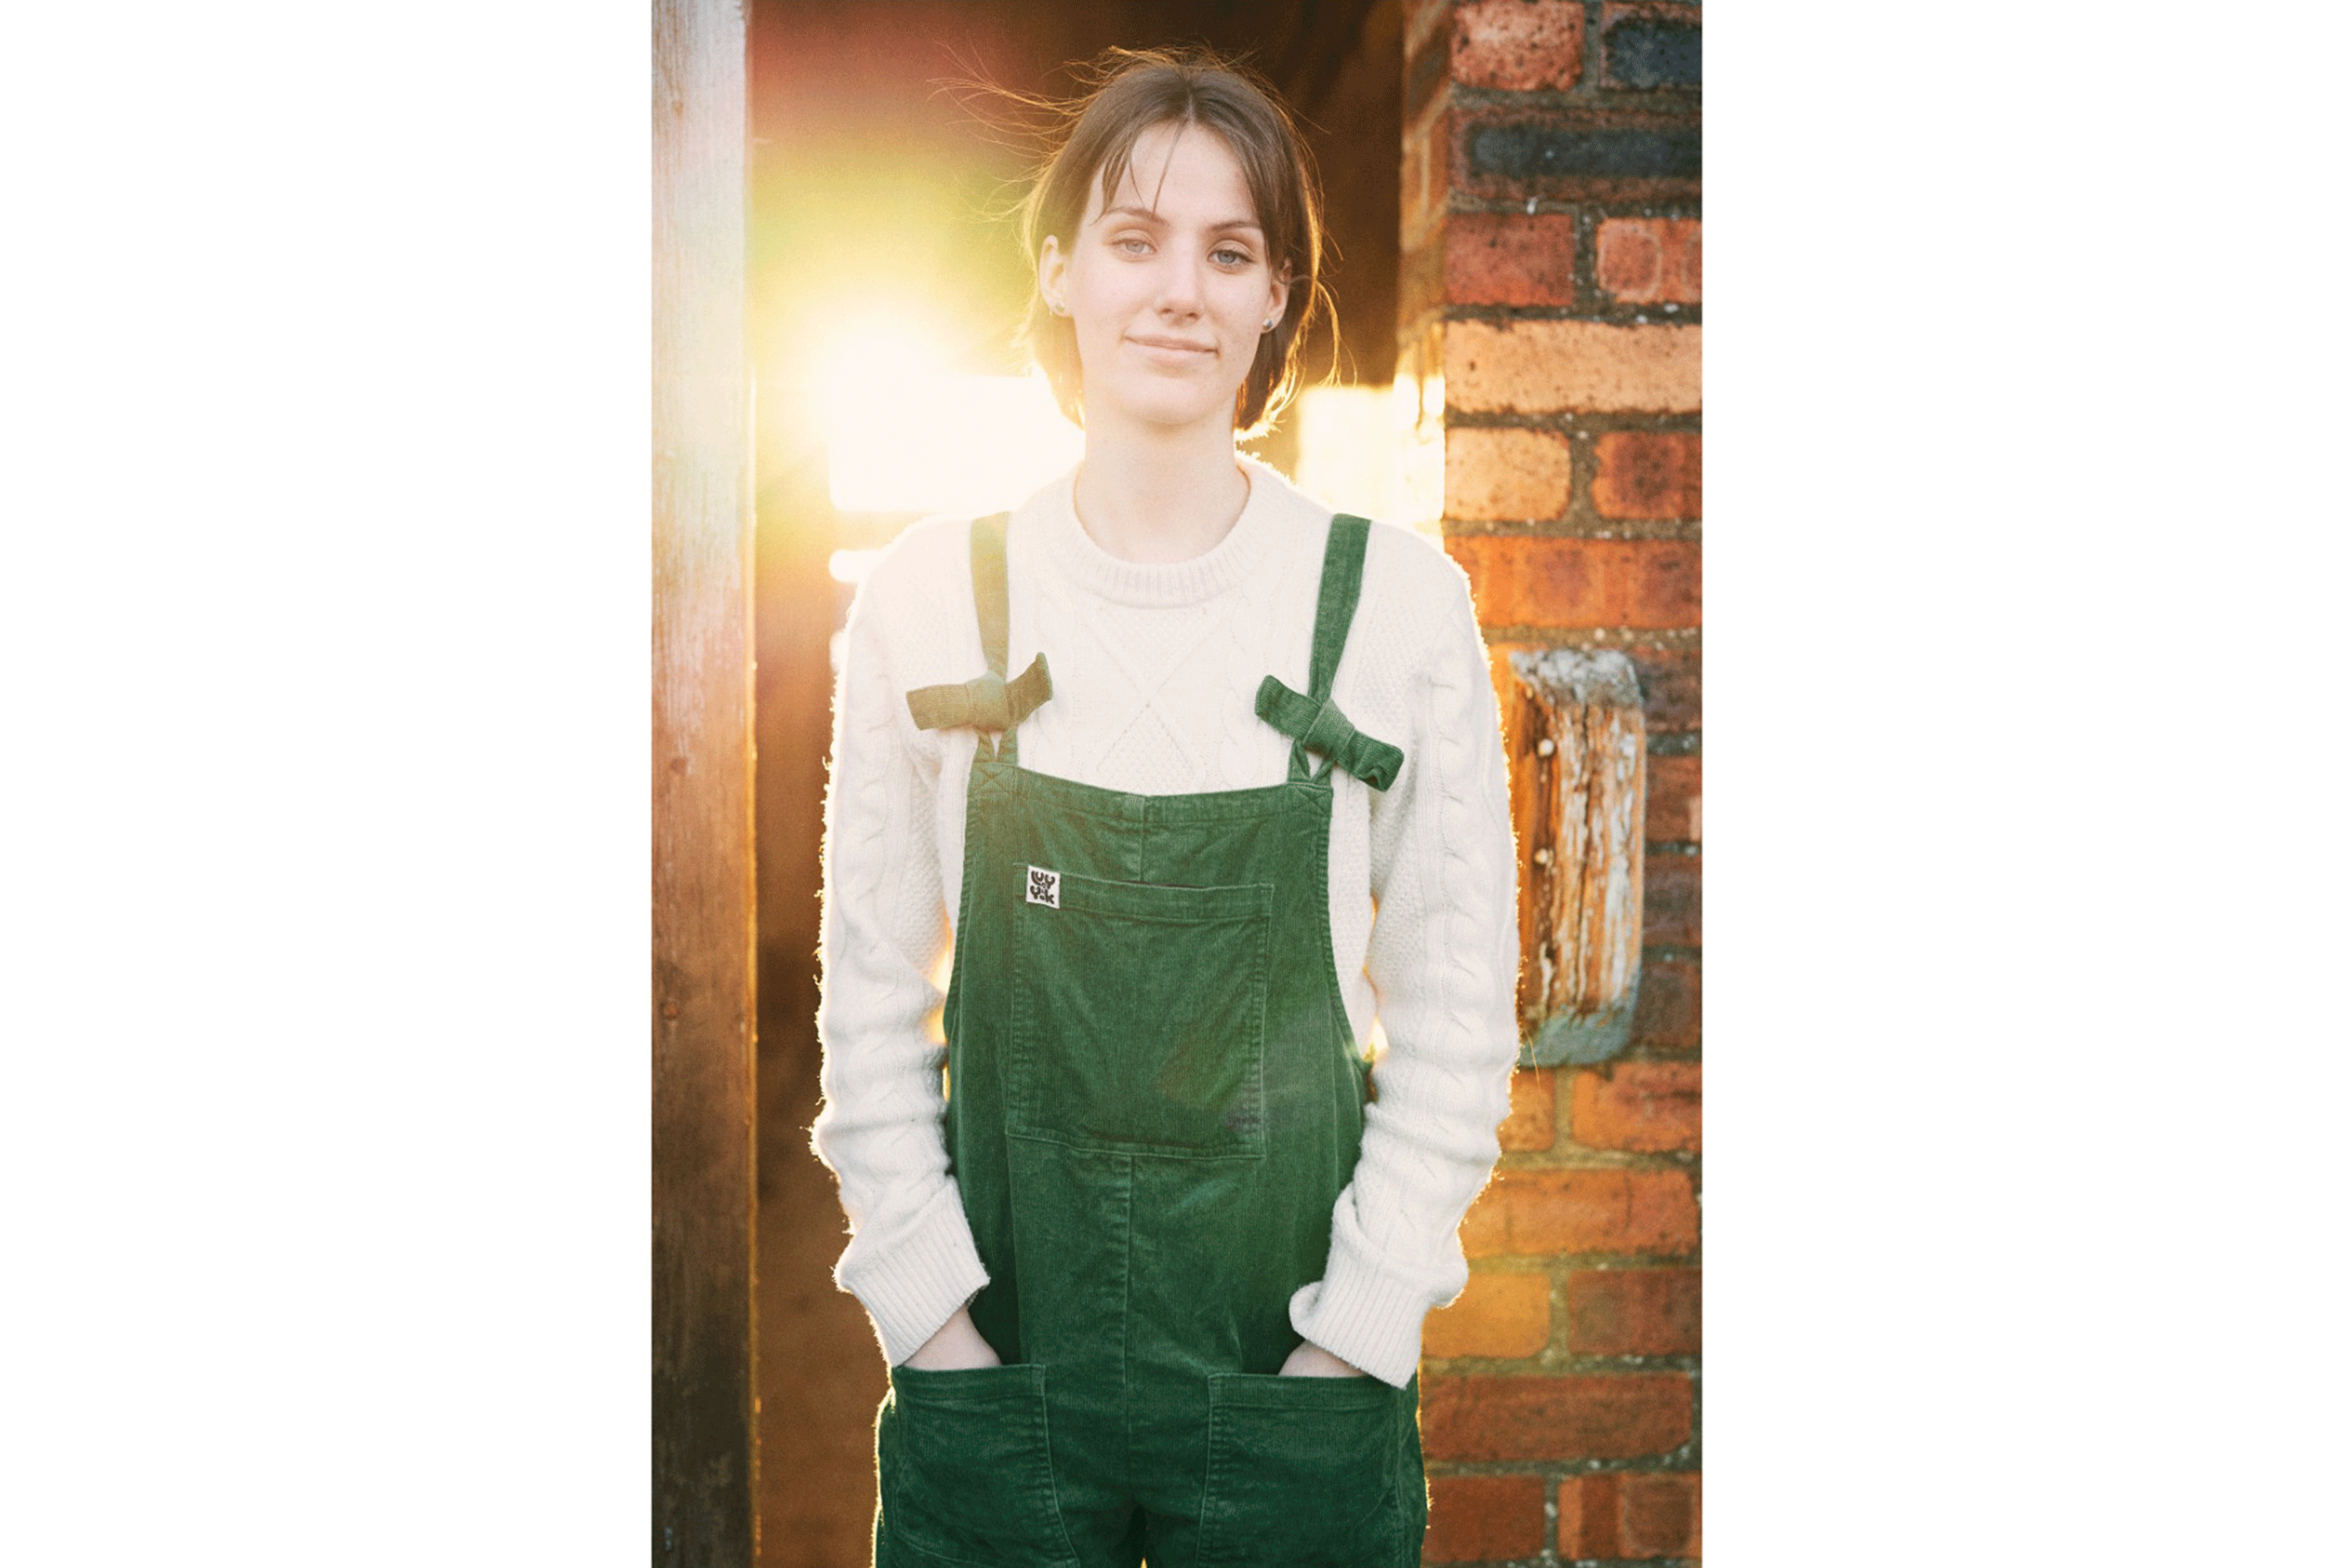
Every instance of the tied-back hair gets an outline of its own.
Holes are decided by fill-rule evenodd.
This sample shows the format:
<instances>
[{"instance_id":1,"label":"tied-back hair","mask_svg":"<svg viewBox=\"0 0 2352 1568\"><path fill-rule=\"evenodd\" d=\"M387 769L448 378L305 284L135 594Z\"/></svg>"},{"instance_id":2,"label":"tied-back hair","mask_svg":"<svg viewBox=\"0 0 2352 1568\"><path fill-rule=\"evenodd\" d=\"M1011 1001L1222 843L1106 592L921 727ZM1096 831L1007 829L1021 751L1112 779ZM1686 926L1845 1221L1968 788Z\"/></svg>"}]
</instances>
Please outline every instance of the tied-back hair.
<instances>
[{"instance_id":1,"label":"tied-back hair","mask_svg":"<svg viewBox=\"0 0 2352 1568\"><path fill-rule=\"evenodd\" d=\"M1111 205L1140 135L1162 123L1204 128L1218 134L1240 165L1266 241L1268 264L1277 277L1288 272L1288 304L1273 331L1260 335L1253 363L1236 395L1233 426L1240 437L1255 437L1268 429L1301 385L1303 340L1327 292L1319 278L1324 241L1321 190L1310 153L1294 120L1269 85L1242 66L1198 46L1136 50L1113 47L1086 69L1088 90L1070 100L1023 100L1027 106L1049 116L1048 151L1022 207L1021 238L1033 268L1047 235L1069 254L1087 204L1089 174L1097 174L1105 205ZM1059 406L1074 423L1084 424L1080 366L1073 323L1052 313L1034 289L1019 341L1047 377Z\"/></svg>"}]
</instances>

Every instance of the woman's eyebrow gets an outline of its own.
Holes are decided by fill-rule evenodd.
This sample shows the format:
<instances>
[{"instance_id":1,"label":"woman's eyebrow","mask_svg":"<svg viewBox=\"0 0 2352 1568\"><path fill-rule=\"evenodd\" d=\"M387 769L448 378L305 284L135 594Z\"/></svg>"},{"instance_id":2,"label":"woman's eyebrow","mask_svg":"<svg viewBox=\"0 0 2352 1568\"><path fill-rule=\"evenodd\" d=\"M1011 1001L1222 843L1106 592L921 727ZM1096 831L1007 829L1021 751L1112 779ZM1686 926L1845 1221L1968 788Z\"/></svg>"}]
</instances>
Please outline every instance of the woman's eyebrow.
<instances>
[{"instance_id":1,"label":"woman's eyebrow","mask_svg":"<svg viewBox=\"0 0 2352 1568\"><path fill-rule=\"evenodd\" d=\"M1156 211L1144 207L1123 204L1105 209L1101 216L1104 219L1122 215L1158 224L1166 222ZM1262 226L1252 218L1229 218L1207 225L1211 232L1245 231L1262 233Z\"/></svg>"}]
</instances>

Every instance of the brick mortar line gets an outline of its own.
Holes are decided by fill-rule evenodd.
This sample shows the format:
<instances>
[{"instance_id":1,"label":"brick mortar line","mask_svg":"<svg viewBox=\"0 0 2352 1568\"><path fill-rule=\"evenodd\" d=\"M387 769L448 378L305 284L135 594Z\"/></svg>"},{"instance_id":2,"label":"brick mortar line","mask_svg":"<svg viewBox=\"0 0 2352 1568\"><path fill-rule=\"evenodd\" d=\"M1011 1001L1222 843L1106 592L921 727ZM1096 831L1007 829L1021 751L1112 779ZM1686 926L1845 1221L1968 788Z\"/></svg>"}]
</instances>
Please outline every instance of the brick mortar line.
<instances>
[{"instance_id":1,"label":"brick mortar line","mask_svg":"<svg viewBox=\"0 0 2352 1568\"><path fill-rule=\"evenodd\" d=\"M1433 331L1454 323L1480 322L1505 327L1518 321L1575 321L1624 328L1670 326L1703 327L1703 310L1699 305L1680 306L1670 311L1661 305L1541 306L1474 305L1438 305L1421 313L1398 331L1399 344L1416 344ZM1458 417L1484 418L1497 411L1454 410ZM1603 417L1619 411L1592 411L1587 417ZM1696 411L1661 416L1697 417ZM1580 259L1576 265L1589 274L1587 264ZM1546 418L1553 416L1517 416L1523 418ZM1659 319L1646 319L1645 313L1655 311ZM1586 285L1581 276L1577 282L1580 291Z\"/></svg>"},{"instance_id":2,"label":"brick mortar line","mask_svg":"<svg viewBox=\"0 0 2352 1568\"><path fill-rule=\"evenodd\" d=\"M1670 1453L1625 1458L1495 1460L1444 1460L1426 1456L1423 1466L1431 1477L1536 1475L1564 1481L1611 1473L1699 1474L1704 1471L1696 1456L1685 1456L1685 1444ZM1636 1560L1648 1563L1671 1560Z\"/></svg>"},{"instance_id":3,"label":"brick mortar line","mask_svg":"<svg viewBox=\"0 0 2352 1568\"><path fill-rule=\"evenodd\" d=\"M1634 1558L1574 1558L1561 1556L1549 1549L1537 1555L1507 1559L1426 1560L1426 1568L1701 1568L1701 1559L1675 1557ZM1548 1529L1555 1523L1548 1513L1546 1521Z\"/></svg>"},{"instance_id":4,"label":"brick mortar line","mask_svg":"<svg viewBox=\"0 0 2352 1568\"><path fill-rule=\"evenodd\" d=\"M1602 1173L1684 1171L1693 1176L1695 1192L1702 1152L1694 1150L1636 1151L1610 1149L1570 1142L1563 1136L1549 1150L1512 1150L1500 1152L1497 1172L1589 1172ZM1614 1258L1622 1255L1596 1252L1591 1256Z\"/></svg>"},{"instance_id":5,"label":"brick mortar line","mask_svg":"<svg viewBox=\"0 0 2352 1568\"><path fill-rule=\"evenodd\" d=\"M1703 434L1702 414L1695 412L1599 411L1581 413L1571 411L1531 415L1509 410L1476 410L1449 409L1445 422L1450 429L1526 429L1572 434L1582 432L1607 434L1622 432Z\"/></svg>"},{"instance_id":6,"label":"brick mortar line","mask_svg":"<svg viewBox=\"0 0 2352 1568\"><path fill-rule=\"evenodd\" d=\"M1428 1455L1423 1466L1431 1477L1452 1476L1528 1475L1549 1476L1564 1480L1612 1473L1702 1473L1704 1468L1694 1443L1687 1442L1666 1453L1619 1458L1597 1458L1580 1460L1564 1460L1557 1458L1517 1460L1443 1459Z\"/></svg>"},{"instance_id":7,"label":"brick mortar line","mask_svg":"<svg viewBox=\"0 0 2352 1568\"><path fill-rule=\"evenodd\" d=\"M1541 195L1509 197L1483 195L1461 187L1450 187L1445 205L1436 210L1437 215L1482 214L1501 216L1590 215L1599 220L1644 218L1703 220L1703 201L1697 196L1673 196L1648 198L1616 196L1564 197Z\"/></svg>"},{"instance_id":8,"label":"brick mortar line","mask_svg":"<svg viewBox=\"0 0 2352 1568\"><path fill-rule=\"evenodd\" d=\"M1702 326L1702 308L1696 304L1666 309L1667 301L1657 304L1538 305L1444 304L1427 313L1429 318L1443 322L1484 322L1506 326L1519 321L1576 321L1612 326ZM1649 316L1664 316L1664 320L1648 320Z\"/></svg>"},{"instance_id":9,"label":"brick mortar line","mask_svg":"<svg viewBox=\"0 0 2352 1568\"><path fill-rule=\"evenodd\" d=\"M1562 1481L1611 1473L1698 1474L1704 1471L1695 1456L1685 1456L1685 1444L1668 1454L1633 1457L1629 1458L1487 1460L1423 1458L1425 1470L1433 1478L1475 1476L1541 1476Z\"/></svg>"},{"instance_id":10,"label":"brick mortar line","mask_svg":"<svg viewBox=\"0 0 2352 1568\"><path fill-rule=\"evenodd\" d=\"M1698 1191L1702 1150L1621 1150L1578 1142L1562 1133L1550 1149L1503 1151L1498 1160L1496 1174L1614 1171L1638 1173L1681 1170L1692 1178L1694 1194ZM1602 1167L1590 1163L1596 1155L1621 1155L1656 1163ZM1594 1253L1560 1256L1614 1258L1621 1255Z\"/></svg>"},{"instance_id":11,"label":"brick mortar line","mask_svg":"<svg viewBox=\"0 0 2352 1568\"><path fill-rule=\"evenodd\" d=\"M1622 1054L1610 1059L1615 1061L1700 1064L1704 1059L1699 1047L1670 1047L1646 1043L1630 1047Z\"/></svg>"},{"instance_id":12,"label":"brick mortar line","mask_svg":"<svg viewBox=\"0 0 2352 1568\"><path fill-rule=\"evenodd\" d=\"M1701 1568L1700 1559L1674 1557L1652 1558L1572 1558L1560 1556L1548 1549L1538 1555L1519 1558L1450 1561L1428 1560L1428 1568ZM1546 1521L1548 1531L1556 1522L1548 1513Z\"/></svg>"},{"instance_id":13,"label":"brick mortar line","mask_svg":"<svg viewBox=\"0 0 2352 1568\"><path fill-rule=\"evenodd\" d=\"M1612 110L1630 111L1637 118L1631 123L1599 126L1591 129L1700 130L1704 108L1704 87L1674 83L1643 89L1580 79L1575 89L1534 88L1521 89L1486 87L1449 79L1433 91L1429 103L1458 110L1529 110L1540 112ZM1594 63L1588 55L1587 69Z\"/></svg>"},{"instance_id":14,"label":"brick mortar line","mask_svg":"<svg viewBox=\"0 0 2352 1568\"><path fill-rule=\"evenodd\" d=\"M1701 543L1702 520L1631 520L1577 515L1572 511L1567 517L1549 520L1506 520L1447 521L1447 536L1460 538L1538 538Z\"/></svg>"},{"instance_id":15,"label":"brick mortar line","mask_svg":"<svg viewBox=\"0 0 2352 1568\"><path fill-rule=\"evenodd\" d=\"M1571 219L1570 291L1579 306L1601 308L1603 294L1599 286L1598 249L1598 226L1603 219L1597 218L1581 204Z\"/></svg>"},{"instance_id":16,"label":"brick mortar line","mask_svg":"<svg viewBox=\"0 0 2352 1568\"><path fill-rule=\"evenodd\" d=\"M1606 1150L1561 1136L1546 1150L1503 1150L1493 1169L1496 1179L1507 1175L1572 1175L1580 1171L1597 1175L1654 1175L1675 1170L1691 1178L1691 1195L1706 1192L1706 1155L1699 1150ZM1699 1258L1697 1253L1606 1253L1602 1250L1585 1250L1581 1253L1494 1253L1495 1258L1583 1258L1587 1268L1632 1268L1643 1258ZM1706 1225L1700 1225L1698 1246L1706 1245Z\"/></svg>"},{"instance_id":17,"label":"brick mortar line","mask_svg":"<svg viewBox=\"0 0 2352 1568\"><path fill-rule=\"evenodd\" d=\"M1696 1373L1700 1369L1700 1352L1678 1352L1674 1354L1603 1356L1591 1352L1553 1352L1548 1348L1528 1358L1465 1356L1447 1357L1424 1356L1422 1365L1443 1376L1500 1376L1647 1374L1660 1373Z\"/></svg>"},{"instance_id":18,"label":"brick mortar line","mask_svg":"<svg viewBox=\"0 0 2352 1568\"><path fill-rule=\"evenodd\" d=\"M1482 625L1482 632L1488 644L1500 642L1537 648L1554 647L1586 649L1633 647L1647 647L1675 651L1698 650L1700 627L1638 628L1612 627L1540 627L1508 625Z\"/></svg>"},{"instance_id":19,"label":"brick mortar line","mask_svg":"<svg viewBox=\"0 0 2352 1568\"><path fill-rule=\"evenodd\" d=\"M1555 1361L1570 1354L1567 1343L1573 1320L1569 1296L1569 1277L1577 1270L1567 1265L1559 1265L1546 1270L1545 1304L1547 1318L1547 1331L1545 1342L1531 1359L1539 1364ZM1555 1147L1559 1141L1557 1104L1555 1100Z\"/></svg>"},{"instance_id":20,"label":"brick mortar line","mask_svg":"<svg viewBox=\"0 0 2352 1568\"><path fill-rule=\"evenodd\" d=\"M1593 1071L1620 1063L1702 1066L1704 1059L1701 1047L1670 1046L1645 1040L1630 1046L1601 1063L1560 1063L1539 1067L1521 1067L1520 1071L1569 1072ZM1502 1150L1501 1159L1521 1156L1541 1156L1563 1150L1571 1153L1608 1152L1597 1146L1578 1143L1565 1131L1556 1131L1554 1142L1549 1148ZM1507 1168L1544 1168L1511 1166ZM1698 1151L1680 1152L1696 1154Z\"/></svg>"},{"instance_id":21,"label":"brick mortar line","mask_svg":"<svg viewBox=\"0 0 2352 1568\"><path fill-rule=\"evenodd\" d=\"M1431 216L1445 216L1456 210L1515 213L1530 216L1547 212L1563 212L1580 205L1631 208L1613 216L1674 216L1661 208L1695 207L1700 201L1696 176L1560 174L1515 178L1499 174L1474 175L1472 184L1453 187L1444 206L1432 205ZM1463 205L1458 210L1454 204L1456 197ZM1499 188L1508 194L1488 194Z\"/></svg>"},{"instance_id":22,"label":"brick mortar line","mask_svg":"<svg viewBox=\"0 0 2352 1568\"><path fill-rule=\"evenodd\" d=\"M1496 1265L1491 1268L1473 1267L1471 1271L1474 1278L1481 1274L1510 1275L1528 1274L1549 1275L1552 1261L1545 1256L1507 1255L1478 1261Z\"/></svg>"},{"instance_id":23,"label":"brick mortar line","mask_svg":"<svg viewBox=\"0 0 2352 1568\"><path fill-rule=\"evenodd\" d=\"M1538 1555L1507 1559L1425 1560L1427 1568L1702 1568L1699 1558L1571 1558L1560 1556L1549 1549ZM1548 1531L1557 1522L1547 1514L1546 1523Z\"/></svg>"},{"instance_id":24,"label":"brick mortar line","mask_svg":"<svg viewBox=\"0 0 2352 1568\"><path fill-rule=\"evenodd\" d=\"M1428 1568L1701 1568L1696 1556L1560 1556L1549 1546L1534 1556L1478 1556L1468 1561L1428 1559ZM1549 1510L1544 1512L1543 1530L1549 1536L1557 1523Z\"/></svg>"},{"instance_id":25,"label":"brick mortar line","mask_svg":"<svg viewBox=\"0 0 2352 1568\"><path fill-rule=\"evenodd\" d=\"M1425 1460L1425 1468L1432 1476L1536 1475L1572 1479L1596 1474L1617 1473L1697 1473L1696 1466L1673 1465L1661 1457L1645 1457L1629 1459L1587 1461L1592 1468L1573 1468L1558 1459L1514 1460L1440 1460L1433 1458Z\"/></svg>"},{"instance_id":26,"label":"brick mortar line","mask_svg":"<svg viewBox=\"0 0 2352 1568\"><path fill-rule=\"evenodd\" d=\"M1691 1179L1691 1193L1703 1191L1704 1150L1605 1150L1593 1142L1580 1142L1560 1132L1547 1150L1503 1150L1496 1160L1496 1175L1555 1173L1591 1170L1594 1173L1654 1173L1658 1171L1680 1171ZM1585 1253L1559 1253L1560 1258L1583 1258L1587 1260L1616 1260L1620 1258L1682 1258L1685 1253L1604 1253L1591 1249ZM1559 1072L1560 1068L1596 1069L1610 1063L1558 1063L1550 1068L1522 1068L1518 1072ZM1553 1253L1494 1253L1494 1258L1550 1258ZM1701 1060L1695 1053L1679 1060ZM1612 1063L1626 1059L1614 1055Z\"/></svg>"}]
</instances>

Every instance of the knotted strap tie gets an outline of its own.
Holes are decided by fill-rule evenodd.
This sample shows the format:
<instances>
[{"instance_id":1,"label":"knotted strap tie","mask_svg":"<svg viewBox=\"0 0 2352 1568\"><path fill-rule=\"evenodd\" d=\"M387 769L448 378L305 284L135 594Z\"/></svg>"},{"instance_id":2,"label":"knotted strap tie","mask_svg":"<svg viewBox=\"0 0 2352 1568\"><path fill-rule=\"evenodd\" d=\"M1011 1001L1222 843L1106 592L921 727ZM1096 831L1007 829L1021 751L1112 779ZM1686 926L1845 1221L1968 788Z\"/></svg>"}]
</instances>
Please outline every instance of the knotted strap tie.
<instances>
[{"instance_id":1,"label":"knotted strap tie","mask_svg":"<svg viewBox=\"0 0 2352 1568\"><path fill-rule=\"evenodd\" d=\"M1404 759L1399 748L1360 732L1331 700L1318 703L1291 689L1271 674L1264 679L1256 693L1255 710L1259 716L1302 747L1322 753L1330 763L1383 792L1393 783Z\"/></svg>"},{"instance_id":2,"label":"knotted strap tie","mask_svg":"<svg viewBox=\"0 0 2352 1568\"><path fill-rule=\"evenodd\" d=\"M1024 672L1009 681L992 672L959 683L931 686L908 691L906 698L915 724L920 730L962 727L1002 732L1011 731L1051 696L1052 686L1045 658L1041 652Z\"/></svg>"}]
</instances>

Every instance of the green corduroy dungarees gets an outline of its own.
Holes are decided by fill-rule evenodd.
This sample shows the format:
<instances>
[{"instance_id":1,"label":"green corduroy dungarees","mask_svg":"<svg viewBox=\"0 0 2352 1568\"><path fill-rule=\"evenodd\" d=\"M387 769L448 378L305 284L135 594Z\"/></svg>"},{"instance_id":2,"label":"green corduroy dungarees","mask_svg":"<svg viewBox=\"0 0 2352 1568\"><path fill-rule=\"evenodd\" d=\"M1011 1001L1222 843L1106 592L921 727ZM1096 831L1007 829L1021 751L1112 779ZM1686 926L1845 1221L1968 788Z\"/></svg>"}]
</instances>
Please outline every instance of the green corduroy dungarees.
<instances>
[{"instance_id":1,"label":"green corduroy dungarees","mask_svg":"<svg viewBox=\"0 0 2352 1568\"><path fill-rule=\"evenodd\" d=\"M1267 787L1176 795L1127 794L1024 770L1017 764L1017 726L1051 691L1044 658L1006 681L1007 600L1002 515L972 525L973 579L987 676L908 694L919 726L971 725L983 732L970 775L962 889L945 1023L949 1044L947 1146L988 1284L969 1310L1003 1366L939 1373L895 1367L877 1420L877 1568L958 1564L1181 1568L1223 1564L1396 1568L1417 1563L1427 1512L1413 1383L1275 1375L1297 1344L1287 1304L1325 1269L1333 1207L1357 1161L1369 1075L1345 1014L1330 942L1327 878L1334 764L1386 789L1402 756L1350 726L1328 697L1358 596L1368 524L1337 518L1326 552L1306 694L1266 677L1255 707L1293 740L1288 778Z\"/></svg>"}]
</instances>

